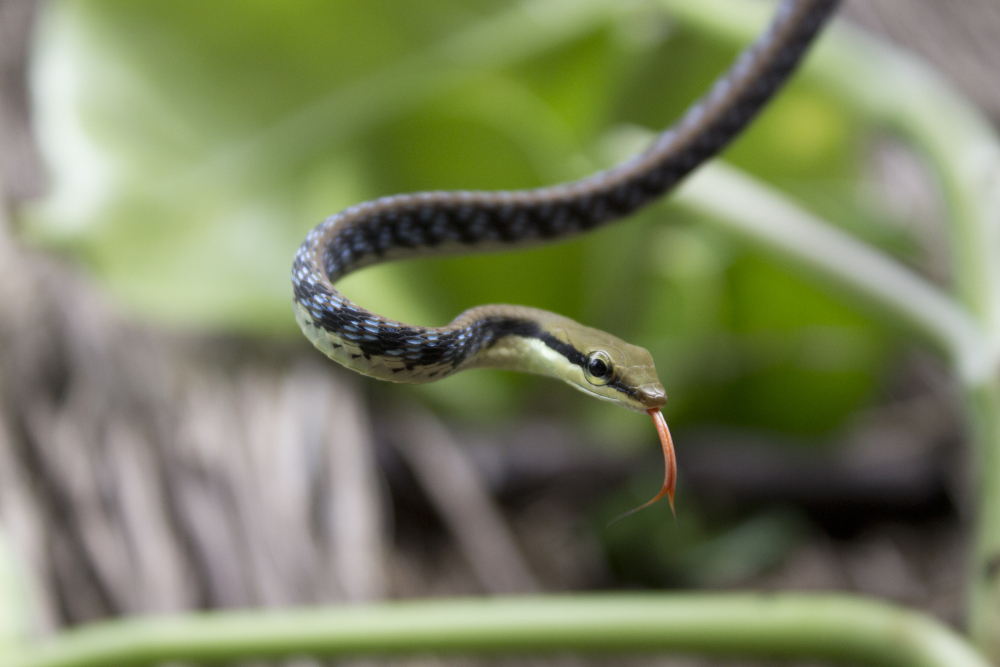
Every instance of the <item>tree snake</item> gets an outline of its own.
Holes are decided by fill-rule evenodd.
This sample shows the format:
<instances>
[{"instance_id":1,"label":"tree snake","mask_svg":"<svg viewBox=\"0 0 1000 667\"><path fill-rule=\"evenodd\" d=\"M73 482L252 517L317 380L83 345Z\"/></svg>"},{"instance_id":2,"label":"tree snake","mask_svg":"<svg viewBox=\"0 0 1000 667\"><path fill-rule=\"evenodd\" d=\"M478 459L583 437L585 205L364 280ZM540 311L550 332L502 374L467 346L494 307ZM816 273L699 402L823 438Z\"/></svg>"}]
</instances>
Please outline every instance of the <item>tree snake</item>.
<instances>
[{"instance_id":1,"label":"tree snake","mask_svg":"<svg viewBox=\"0 0 1000 667\"><path fill-rule=\"evenodd\" d=\"M295 317L306 336L331 359L364 375L395 382L422 383L437 380L469 368L496 368L554 376L593 396L653 416L664 452L666 472L662 491L638 510L667 495L672 507L677 468L670 434L660 410L668 400L648 351L556 314L523 306L489 305L470 308L444 327L423 327L390 320L354 304L335 289L332 283L349 272L380 262L451 253L486 252L559 240L623 218L664 195L686 175L726 146L784 84L837 4L837 0L787 0L780 5L769 28L739 56L727 72L644 152L614 167L574 182L530 190L486 192L431 192L390 196L355 205L324 220L307 235L295 258L292 273Z\"/></svg>"}]
</instances>

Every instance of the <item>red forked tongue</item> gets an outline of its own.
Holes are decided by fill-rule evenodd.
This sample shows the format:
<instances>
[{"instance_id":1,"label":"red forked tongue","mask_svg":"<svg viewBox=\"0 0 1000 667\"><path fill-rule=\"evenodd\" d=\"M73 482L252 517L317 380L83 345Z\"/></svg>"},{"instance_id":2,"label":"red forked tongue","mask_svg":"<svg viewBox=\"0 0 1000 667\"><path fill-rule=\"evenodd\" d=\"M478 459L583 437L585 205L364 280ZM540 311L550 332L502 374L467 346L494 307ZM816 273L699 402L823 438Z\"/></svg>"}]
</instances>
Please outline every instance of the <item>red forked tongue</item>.
<instances>
[{"instance_id":1,"label":"red forked tongue","mask_svg":"<svg viewBox=\"0 0 1000 667\"><path fill-rule=\"evenodd\" d=\"M675 453L670 431L660 410L655 408L648 410L648 414L653 418L661 443L664 455L665 465L665 476L663 486L657 495L645 503L618 516L607 525L610 525L625 517L654 504L665 496L668 497L672 513L676 516L674 505L674 496L677 474Z\"/></svg>"}]
</instances>

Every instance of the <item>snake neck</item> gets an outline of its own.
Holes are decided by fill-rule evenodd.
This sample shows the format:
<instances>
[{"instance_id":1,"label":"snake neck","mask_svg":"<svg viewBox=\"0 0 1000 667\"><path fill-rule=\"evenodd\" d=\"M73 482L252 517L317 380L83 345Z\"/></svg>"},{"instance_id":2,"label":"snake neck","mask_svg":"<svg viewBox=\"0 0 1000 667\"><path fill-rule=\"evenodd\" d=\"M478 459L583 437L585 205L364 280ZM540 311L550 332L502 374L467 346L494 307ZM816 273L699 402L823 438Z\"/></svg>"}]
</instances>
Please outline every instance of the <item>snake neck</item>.
<instances>
[{"instance_id":1,"label":"snake neck","mask_svg":"<svg viewBox=\"0 0 1000 667\"><path fill-rule=\"evenodd\" d=\"M578 326L572 321L549 312L514 306L483 306L467 311L446 327L420 327L389 320L358 307L337 292L303 283L303 294L298 294L295 303L296 319L308 338L328 356L342 364L365 375L396 382L419 383L437 380L468 368L490 368L552 375L551 369L559 356L562 363L582 363L583 356L570 345L560 341L544 328L543 322L561 321ZM310 308L304 304L324 304ZM548 358L552 363L541 363Z\"/></svg>"}]
</instances>

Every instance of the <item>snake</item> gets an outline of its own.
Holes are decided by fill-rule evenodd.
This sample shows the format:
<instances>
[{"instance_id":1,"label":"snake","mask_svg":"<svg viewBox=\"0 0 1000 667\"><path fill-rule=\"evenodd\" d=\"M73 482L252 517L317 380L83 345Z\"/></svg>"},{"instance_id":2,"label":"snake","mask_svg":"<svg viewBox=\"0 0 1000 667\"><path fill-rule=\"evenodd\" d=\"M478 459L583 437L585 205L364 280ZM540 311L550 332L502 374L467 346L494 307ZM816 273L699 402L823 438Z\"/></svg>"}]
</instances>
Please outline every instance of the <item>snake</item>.
<instances>
[{"instance_id":1,"label":"snake","mask_svg":"<svg viewBox=\"0 0 1000 667\"><path fill-rule=\"evenodd\" d=\"M662 197L702 163L719 153L747 125L786 82L837 5L839 0L785 0L777 9L770 25L675 123L656 137L646 150L613 167L575 181L535 189L500 191L437 191L387 196L358 204L325 219L309 233L296 253L292 270L295 319L308 339L332 360L363 375L399 383L427 383L473 368L494 368L554 377L592 396L652 416L664 452L665 472L661 492L634 512L667 496L672 510L677 473L673 441L661 411L668 399L649 351L555 313L519 305L482 305L466 310L444 327L424 327L392 320L358 306L335 289L334 283L346 274L377 263L448 254L468 254L528 247L573 237L626 217Z\"/></svg>"}]
</instances>

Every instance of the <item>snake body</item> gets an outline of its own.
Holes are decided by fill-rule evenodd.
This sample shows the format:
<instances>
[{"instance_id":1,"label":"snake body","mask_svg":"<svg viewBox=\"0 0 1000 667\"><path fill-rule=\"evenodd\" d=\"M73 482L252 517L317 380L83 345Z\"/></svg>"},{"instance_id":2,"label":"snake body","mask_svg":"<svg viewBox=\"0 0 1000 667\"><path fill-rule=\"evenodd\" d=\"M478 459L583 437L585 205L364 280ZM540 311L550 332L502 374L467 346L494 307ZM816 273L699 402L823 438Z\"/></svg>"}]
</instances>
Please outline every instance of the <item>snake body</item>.
<instances>
[{"instance_id":1,"label":"snake body","mask_svg":"<svg viewBox=\"0 0 1000 667\"><path fill-rule=\"evenodd\" d=\"M557 375L581 388L640 411L664 405L665 396L647 352L553 313L517 306L492 305L470 308L445 327L422 327L390 320L354 304L335 289L332 283L349 272L378 262L439 254L480 252L566 238L620 219L662 196L696 167L720 151L748 123L788 77L836 3L832 0L790 0L781 5L769 29L750 46L721 79L645 152L613 168L577 181L533 190L488 192L433 192L390 196L356 205L328 218L310 232L296 255L292 272L296 318L308 338L332 359L363 374L390 381L414 383L433 381L471 367L493 367ZM612 376L596 386L587 378L589 370L601 370L589 347L605 352Z\"/></svg>"},{"instance_id":2,"label":"snake body","mask_svg":"<svg viewBox=\"0 0 1000 667\"><path fill-rule=\"evenodd\" d=\"M610 169L573 182L530 190L487 192L431 192L390 196L355 205L324 220L310 232L296 254L292 274L296 318L306 336L330 358L364 375L397 382L420 383L437 380L472 367L489 367L551 375L599 398L654 416L667 453L670 435L658 412L667 400L648 351L550 312L520 306L490 305L468 309L445 327L423 327L391 320L360 307L338 292L332 283L349 272L380 262L451 253L475 253L543 243L576 235L623 218L662 196L695 168L725 147L752 119L785 82L836 5L838 0L787 0L780 5L768 30L740 55L728 71L644 152ZM670 468L661 495L673 489Z\"/></svg>"}]
</instances>

